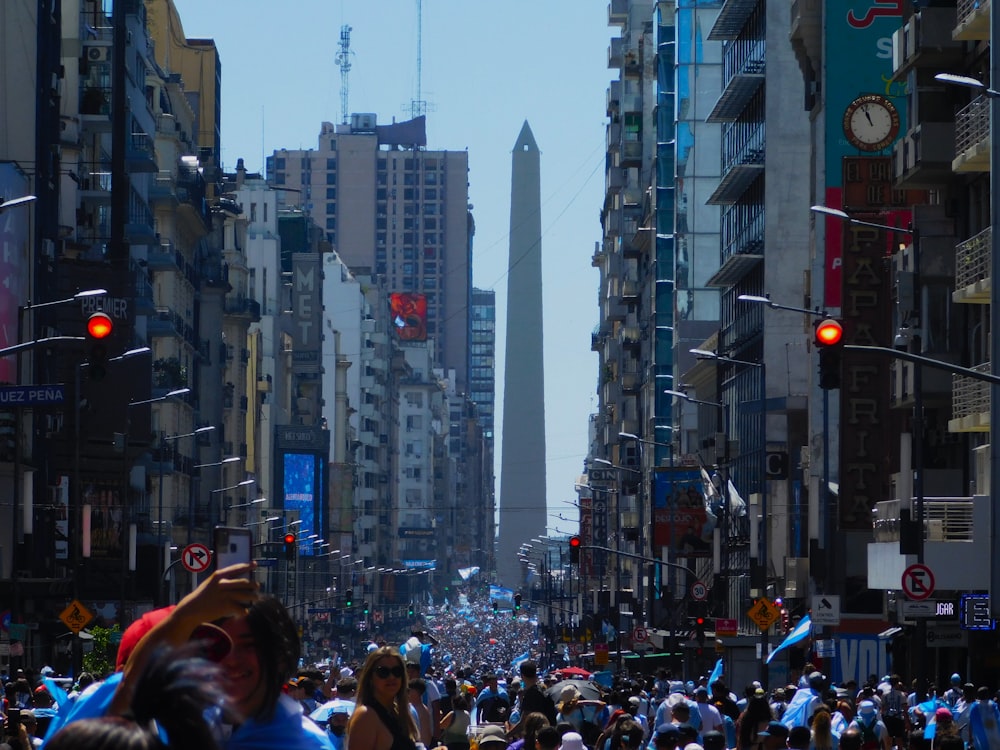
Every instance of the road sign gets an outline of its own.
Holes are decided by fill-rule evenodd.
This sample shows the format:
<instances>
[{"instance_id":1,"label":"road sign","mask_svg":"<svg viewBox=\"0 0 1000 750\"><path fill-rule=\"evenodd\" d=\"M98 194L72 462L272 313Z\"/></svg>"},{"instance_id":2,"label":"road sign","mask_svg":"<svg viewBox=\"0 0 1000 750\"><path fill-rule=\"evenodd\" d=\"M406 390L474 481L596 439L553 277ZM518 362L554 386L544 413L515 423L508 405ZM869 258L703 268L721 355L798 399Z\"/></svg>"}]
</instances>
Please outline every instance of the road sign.
<instances>
[{"instance_id":1,"label":"road sign","mask_svg":"<svg viewBox=\"0 0 1000 750\"><path fill-rule=\"evenodd\" d=\"M643 627L635 627L632 634L632 639L637 642L645 642L648 638L648 631Z\"/></svg>"},{"instance_id":2,"label":"road sign","mask_svg":"<svg viewBox=\"0 0 1000 750\"><path fill-rule=\"evenodd\" d=\"M595 665L607 665L609 662L609 649L607 644L594 644L594 661Z\"/></svg>"},{"instance_id":3,"label":"road sign","mask_svg":"<svg viewBox=\"0 0 1000 750\"><path fill-rule=\"evenodd\" d=\"M927 599L934 593L935 585L934 575L929 567L921 563L917 563L907 567L902 574L901 586L905 595L912 600L919 601Z\"/></svg>"},{"instance_id":4,"label":"road sign","mask_svg":"<svg viewBox=\"0 0 1000 750\"><path fill-rule=\"evenodd\" d=\"M735 618L717 618L715 622L715 632L717 637L729 637L738 635L738 620Z\"/></svg>"},{"instance_id":5,"label":"road sign","mask_svg":"<svg viewBox=\"0 0 1000 750\"><path fill-rule=\"evenodd\" d=\"M48 385L8 386L0 387L0 405L8 407L24 407L54 405L60 405L66 403L66 397L65 386L60 384L52 384Z\"/></svg>"},{"instance_id":6,"label":"road sign","mask_svg":"<svg viewBox=\"0 0 1000 750\"><path fill-rule=\"evenodd\" d=\"M181 559L183 567L190 572L195 573L203 572L209 567L212 557L211 553L205 545L200 543L191 543L183 549Z\"/></svg>"},{"instance_id":7,"label":"road sign","mask_svg":"<svg viewBox=\"0 0 1000 750\"><path fill-rule=\"evenodd\" d=\"M706 599L708 594L708 590L706 585L702 581L698 580L691 584L689 589L692 599L696 601L702 601Z\"/></svg>"},{"instance_id":8,"label":"road sign","mask_svg":"<svg viewBox=\"0 0 1000 750\"><path fill-rule=\"evenodd\" d=\"M812 597L811 616L812 623L819 625L824 625L835 626L841 624L841 600L839 595L821 594Z\"/></svg>"},{"instance_id":9,"label":"road sign","mask_svg":"<svg viewBox=\"0 0 1000 750\"><path fill-rule=\"evenodd\" d=\"M78 600L74 600L60 613L59 618L73 633L77 634L93 619L94 615Z\"/></svg>"},{"instance_id":10,"label":"road sign","mask_svg":"<svg viewBox=\"0 0 1000 750\"><path fill-rule=\"evenodd\" d=\"M780 617L780 612L768 598L762 598L755 601L754 605L747 612L748 617L763 631L769 629Z\"/></svg>"},{"instance_id":11,"label":"road sign","mask_svg":"<svg viewBox=\"0 0 1000 750\"><path fill-rule=\"evenodd\" d=\"M933 624L928 627L926 635L927 640L926 645L930 648L966 647L968 644L968 631L960 629L958 626L952 624L943 626L938 624Z\"/></svg>"}]
</instances>

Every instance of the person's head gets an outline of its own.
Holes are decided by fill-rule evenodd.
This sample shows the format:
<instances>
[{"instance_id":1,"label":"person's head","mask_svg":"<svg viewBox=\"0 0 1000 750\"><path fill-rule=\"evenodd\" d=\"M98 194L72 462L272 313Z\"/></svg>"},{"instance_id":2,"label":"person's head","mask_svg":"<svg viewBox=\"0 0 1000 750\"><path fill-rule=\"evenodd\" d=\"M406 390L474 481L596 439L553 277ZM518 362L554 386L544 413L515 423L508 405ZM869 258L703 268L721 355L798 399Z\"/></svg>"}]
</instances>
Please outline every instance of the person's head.
<instances>
[{"instance_id":1,"label":"person's head","mask_svg":"<svg viewBox=\"0 0 1000 750\"><path fill-rule=\"evenodd\" d=\"M412 737L415 731L408 707L408 683L405 665L398 649L386 646L374 649L370 652L360 672L358 679L358 702L363 705L373 705L377 703L386 707L392 707L399 718L407 723Z\"/></svg>"},{"instance_id":2,"label":"person's head","mask_svg":"<svg viewBox=\"0 0 1000 750\"><path fill-rule=\"evenodd\" d=\"M619 745L623 750L626 749L634 750L640 747L644 736L644 731L641 725L631 717L620 721L616 728L616 733L620 741Z\"/></svg>"},{"instance_id":3,"label":"person's head","mask_svg":"<svg viewBox=\"0 0 1000 750\"><path fill-rule=\"evenodd\" d=\"M680 733L678 729L675 725L667 723L657 727L653 736L653 744L657 750L675 750L680 740Z\"/></svg>"},{"instance_id":4,"label":"person's head","mask_svg":"<svg viewBox=\"0 0 1000 750\"><path fill-rule=\"evenodd\" d=\"M347 676L339 679L336 684L337 696L341 698L348 699L352 698L356 694L357 688L357 679L352 676Z\"/></svg>"},{"instance_id":5,"label":"person's head","mask_svg":"<svg viewBox=\"0 0 1000 750\"><path fill-rule=\"evenodd\" d=\"M578 689L572 685L567 685L560 693L556 707L559 712L565 714L574 709L580 699L581 695Z\"/></svg>"},{"instance_id":6,"label":"person's head","mask_svg":"<svg viewBox=\"0 0 1000 750\"><path fill-rule=\"evenodd\" d=\"M874 702L869 700L863 700L858 704L857 721L866 726L871 726L877 719L878 713Z\"/></svg>"},{"instance_id":7,"label":"person's head","mask_svg":"<svg viewBox=\"0 0 1000 750\"><path fill-rule=\"evenodd\" d=\"M328 729L332 735L339 737L346 733L350 715L345 707L340 707L330 714L328 721Z\"/></svg>"},{"instance_id":8,"label":"person's head","mask_svg":"<svg viewBox=\"0 0 1000 750\"><path fill-rule=\"evenodd\" d=\"M714 730L703 733L702 742L703 750L726 750L726 737L721 731Z\"/></svg>"},{"instance_id":9,"label":"person's head","mask_svg":"<svg viewBox=\"0 0 1000 750\"><path fill-rule=\"evenodd\" d=\"M421 678L421 670L419 662L408 660L405 665L408 679L412 680L414 679Z\"/></svg>"},{"instance_id":10,"label":"person's head","mask_svg":"<svg viewBox=\"0 0 1000 750\"><path fill-rule=\"evenodd\" d=\"M582 737L579 733L572 731L563 735L561 739L560 750L586 750Z\"/></svg>"},{"instance_id":11,"label":"person's head","mask_svg":"<svg viewBox=\"0 0 1000 750\"><path fill-rule=\"evenodd\" d=\"M694 693L695 700L700 703L707 703L708 699L708 692L707 688L703 687L698 687Z\"/></svg>"},{"instance_id":12,"label":"person's head","mask_svg":"<svg viewBox=\"0 0 1000 750\"><path fill-rule=\"evenodd\" d=\"M544 726L535 734L535 750L557 750L561 742L561 736L557 728L552 726Z\"/></svg>"},{"instance_id":13,"label":"person's head","mask_svg":"<svg viewBox=\"0 0 1000 750\"><path fill-rule=\"evenodd\" d=\"M409 679L408 695L410 703L414 704L418 704L422 703L424 694L426 693L426 681L422 678Z\"/></svg>"},{"instance_id":14,"label":"person's head","mask_svg":"<svg viewBox=\"0 0 1000 750\"><path fill-rule=\"evenodd\" d=\"M491 691L496 692L498 679L496 673L489 672L483 675L483 686L490 688Z\"/></svg>"},{"instance_id":15,"label":"person's head","mask_svg":"<svg viewBox=\"0 0 1000 750\"><path fill-rule=\"evenodd\" d=\"M990 700L990 689L985 686L980 686L977 690L976 696L977 700L984 701Z\"/></svg>"},{"instance_id":16,"label":"person's head","mask_svg":"<svg viewBox=\"0 0 1000 750\"><path fill-rule=\"evenodd\" d=\"M958 688L961 684L961 676L957 673L953 673L950 678L950 682L952 687Z\"/></svg>"},{"instance_id":17,"label":"person's head","mask_svg":"<svg viewBox=\"0 0 1000 750\"><path fill-rule=\"evenodd\" d=\"M470 707L469 700L465 695L459 693L454 695L452 701L453 710L468 711Z\"/></svg>"},{"instance_id":18,"label":"person's head","mask_svg":"<svg viewBox=\"0 0 1000 750\"><path fill-rule=\"evenodd\" d=\"M808 727L802 726L795 726L790 729L787 740L787 746L795 750L808 750L811 742L811 733Z\"/></svg>"},{"instance_id":19,"label":"person's head","mask_svg":"<svg viewBox=\"0 0 1000 750\"><path fill-rule=\"evenodd\" d=\"M680 702L672 707L672 717L679 723L683 723L688 721L691 715L690 706L685 702Z\"/></svg>"},{"instance_id":20,"label":"person's head","mask_svg":"<svg viewBox=\"0 0 1000 750\"><path fill-rule=\"evenodd\" d=\"M684 722L678 725L679 736L678 745L680 747L684 747L688 744L697 741L698 735L698 729L689 723Z\"/></svg>"},{"instance_id":21,"label":"person's head","mask_svg":"<svg viewBox=\"0 0 1000 750\"><path fill-rule=\"evenodd\" d=\"M526 747L532 747L538 732L544 727L549 726L549 721L545 714L538 712L529 712L523 719L521 723Z\"/></svg>"},{"instance_id":22,"label":"person's head","mask_svg":"<svg viewBox=\"0 0 1000 750\"><path fill-rule=\"evenodd\" d=\"M213 732L204 718L206 710L213 705L221 708L224 722L234 723L239 720L222 688L221 667L198 657L199 645L190 643L179 648L157 647L136 679L128 718L118 716L74 721L65 725L48 740L46 746L59 750L165 750L156 725L165 731L170 740L170 747L195 747L206 750L214 750L217 746Z\"/></svg>"},{"instance_id":23,"label":"person's head","mask_svg":"<svg viewBox=\"0 0 1000 750\"><path fill-rule=\"evenodd\" d=\"M953 716L951 711L945 707L938 707L934 714L938 732L951 727L953 722Z\"/></svg>"},{"instance_id":24,"label":"person's head","mask_svg":"<svg viewBox=\"0 0 1000 750\"><path fill-rule=\"evenodd\" d=\"M772 720L767 727L766 734L765 747L768 750L775 750L786 747L789 730L781 722Z\"/></svg>"},{"instance_id":25,"label":"person's head","mask_svg":"<svg viewBox=\"0 0 1000 750\"><path fill-rule=\"evenodd\" d=\"M219 625L232 642L232 647L222 660L224 689L238 712L246 718L267 718L272 715L284 685L295 670L300 652L300 645L297 628L283 604L275 597L263 597L253 602L244 616L228 618L220 621Z\"/></svg>"},{"instance_id":26,"label":"person's head","mask_svg":"<svg viewBox=\"0 0 1000 750\"><path fill-rule=\"evenodd\" d=\"M842 750L861 750L862 742L862 736L860 731L856 727L852 726L842 732L839 741L839 748ZM923 736L922 730L919 736Z\"/></svg>"},{"instance_id":27,"label":"person's head","mask_svg":"<svg viewBox=\"0 0 1000 750\"><path fill-rule=\"evenodd\" d=\"M21 723L25 728L29 735L35 735L37 732L37 720L33 710L26 709L21 711L20 718Z\"/></svg>"},{"instance_id":28,"label":"person's head","mask_svg":"<svg viewBox=\"0 0 1000 750\"><path fill-rule=\"evenodd\" d=\"M815 712L812 718L812 728L818 737L827 737L831 734L832 728L832 721L830 712L825 709L820 709Z\"/></svg>"}]
</instances>

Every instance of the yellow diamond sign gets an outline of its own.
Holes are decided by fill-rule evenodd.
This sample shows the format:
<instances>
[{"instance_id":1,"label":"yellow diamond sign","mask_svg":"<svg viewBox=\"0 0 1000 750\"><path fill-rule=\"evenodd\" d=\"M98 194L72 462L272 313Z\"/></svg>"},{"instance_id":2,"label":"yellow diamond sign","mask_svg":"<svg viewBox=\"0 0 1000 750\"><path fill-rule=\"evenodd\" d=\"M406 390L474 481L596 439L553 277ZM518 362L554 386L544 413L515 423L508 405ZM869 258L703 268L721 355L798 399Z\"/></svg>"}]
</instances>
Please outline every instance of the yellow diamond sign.
<instances>
[{"instance_id":1,"label":"yellow diamond sign","mask_svg":"<svg viewBox=\"0 0 1000 750\"><path fill-rule=\"evenodd\" d=\"M752 607L748 610L747 614L752 621L763 631L769 629L780 617L780 611L771 601L766 598L762 598L755 601Z\"/></svg>"},{"instance_id":2,"label":"yellow diamond sign","mask_svg":"<svg viewBox=\"0 0 1000 750\"><path fill-rule=\"evenodd\" d=\"M93 619L94 615L78 600L74 600L59 615L60 620L72 631L77 634Z\"/></svg>"}]
</instances>

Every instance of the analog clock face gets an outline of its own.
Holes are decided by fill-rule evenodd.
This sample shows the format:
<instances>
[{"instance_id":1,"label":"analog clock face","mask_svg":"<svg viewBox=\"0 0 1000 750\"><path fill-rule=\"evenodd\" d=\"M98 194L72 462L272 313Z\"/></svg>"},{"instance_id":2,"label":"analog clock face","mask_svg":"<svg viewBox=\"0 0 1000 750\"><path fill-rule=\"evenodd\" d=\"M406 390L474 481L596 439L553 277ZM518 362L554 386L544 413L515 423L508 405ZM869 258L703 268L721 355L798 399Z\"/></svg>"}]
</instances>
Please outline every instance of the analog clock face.
<instances>
[{"instance_id":1,"label":"analog clock face","mask_svg":"<svg viewBox=\"0 0 1000 750\"><path fill-rule=\"evenodd\" d=\"M898 134L900 123L898 112L893 104L887 98L877 95L866 95L856 99L846 109L843 122L844 131L850 143L860 150L869 151L879 151L891 144Z\"/></svg>"}]
</instances>

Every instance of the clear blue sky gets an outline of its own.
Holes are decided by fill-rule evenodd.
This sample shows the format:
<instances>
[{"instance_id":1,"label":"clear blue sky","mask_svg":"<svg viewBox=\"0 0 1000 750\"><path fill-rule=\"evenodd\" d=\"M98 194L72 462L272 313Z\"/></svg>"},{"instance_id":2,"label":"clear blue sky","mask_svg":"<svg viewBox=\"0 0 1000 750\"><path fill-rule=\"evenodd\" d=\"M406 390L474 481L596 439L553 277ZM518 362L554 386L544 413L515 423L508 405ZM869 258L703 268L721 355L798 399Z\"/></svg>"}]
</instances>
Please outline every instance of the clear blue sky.
<instances>
[{"instance_id":1,"label":"clear blue sky","mask_svg":"<svg viewBox=\"0 0 1000 750\"><path fill-rule=\"evenodd\" d=\"M605 92L612 73L606 68L608 43L614 31L607 26L607 0L423 0L421 98L428 102L428 148L469 151L471 200L476 225L473 274L476 287L496 289L498 310L497 478L498 486L505 328L511 150L524 120L528 120L541 152L547 459L547 494L551 525L565 531L572 526L554 515L575 519L575 508L560 501L576 498L573 487L587 449L588 416L596 407L597 358L590 350L590 333L597 320L597 271L589 263L600 234L599 214L604 194ZM251 172L263 169L263 156L279 148L315 148L322 121L339 122L341 76L336 60L341 25L352 26L349 111L376 113L380 122L408 119L408 104L417 93L417 0L292 0L278 4L256 0L174 0L187 36L215 38L222 60L222 159L230 172L241 156Z\"/></svg>"}]
</instances>

